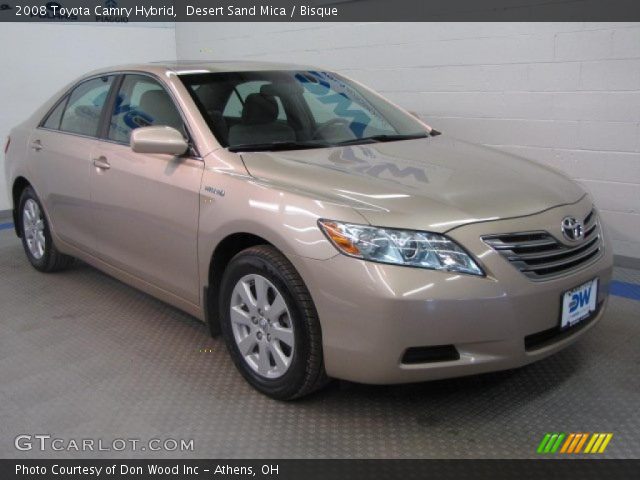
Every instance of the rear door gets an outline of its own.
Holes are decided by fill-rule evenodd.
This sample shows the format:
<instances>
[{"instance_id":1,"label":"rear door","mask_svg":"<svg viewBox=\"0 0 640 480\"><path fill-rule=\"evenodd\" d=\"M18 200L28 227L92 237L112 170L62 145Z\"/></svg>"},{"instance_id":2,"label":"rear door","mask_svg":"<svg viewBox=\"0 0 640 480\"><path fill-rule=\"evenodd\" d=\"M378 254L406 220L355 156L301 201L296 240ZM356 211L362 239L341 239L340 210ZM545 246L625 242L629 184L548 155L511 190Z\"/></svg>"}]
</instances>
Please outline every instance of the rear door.
<instances>
[{"instance_id":1,"label":"rear door","mask_svg":"<svg viewBox=\"0 0 640 480\"><path fill-rule=\"evenodd\" d=\"M96 254L112 265L195 304L199 304L199 289L197 255L197 239L199 208L199 193L204 164L202 160L190 155L180 156L134 153L129 146L130 133L135 128L151 125L167 125L186 132L181 115L171 96L163 86L152 77L141 74L128 74L122 77L103 133L106 139L94 153L94 166L91 170L91 193L93 209Z\"/></svg>"},{"instance_id":2,"label":"rear door","mask_svg":"<svg viewBox=\"0 0 640 480\"><path fill-rule=\"evenodd\" d=\"M98 142L97 137L101 115L115 77L110 74L81 82L53 108L40 126L34 130L30 139L29 152L31 169L34 173L37 192L44 204L55 233L63 240L90 252L93 242L90 196L90 174L92 163L92 151Z\"/></svg>"}]
</instances>

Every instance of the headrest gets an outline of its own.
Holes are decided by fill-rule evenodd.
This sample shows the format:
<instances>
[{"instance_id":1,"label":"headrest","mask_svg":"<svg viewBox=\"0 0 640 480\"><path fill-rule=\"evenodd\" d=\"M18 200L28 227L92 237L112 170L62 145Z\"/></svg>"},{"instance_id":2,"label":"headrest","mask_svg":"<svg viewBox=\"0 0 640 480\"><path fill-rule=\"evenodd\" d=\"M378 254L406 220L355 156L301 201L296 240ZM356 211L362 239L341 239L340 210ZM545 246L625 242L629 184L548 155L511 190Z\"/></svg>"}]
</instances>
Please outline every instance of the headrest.
<instances>
[{"instance_id":1,"label":"headrest","mask_svg":"<svg viewBox=\"0 0 640 480\"><path fill-rule=\"evenodd\" d=\"M271 123L276 121L278 114L278 105L274 96L261 93L252 93L246 97L242 113L242 124L255 125Z\"/></svg>"},{"instance_id":2,"label":"headrest","mask_svg":"<svg viewBox=\"0 0 640 480\"><path fill-rule=\"evenodd\" d=\"M157 89L159 90L149 90L143 93L140 98L140 106L145 107L149 106L153 107L154 104L163 103L171 103L170 98L167 93L163 90Z\"/></svg>"},{"instance_id":3,"label":"headrest","mask_svg":"<svg viewBox=\"0 0 640 480\"><path fill-rule=\"evenodd\" d=\"M169 96L164 90L150 90L141 94L139 109L143 112L151 116L154 124L176 127L176 123L179 123L176 113L177 113Z\"/></svg>"},{"instance_id":4,"label":"headrest","mask_svg":"<svg viewBox=\"0 0 640 480\"><path fill-rule=\"evenodd\" d=\"M305 90L299 82L288 81L290 82L267 83L261 86L260 91L263 94L276 96L285 97L304 93L302 92Z\"/></svg>"}]
</instances>

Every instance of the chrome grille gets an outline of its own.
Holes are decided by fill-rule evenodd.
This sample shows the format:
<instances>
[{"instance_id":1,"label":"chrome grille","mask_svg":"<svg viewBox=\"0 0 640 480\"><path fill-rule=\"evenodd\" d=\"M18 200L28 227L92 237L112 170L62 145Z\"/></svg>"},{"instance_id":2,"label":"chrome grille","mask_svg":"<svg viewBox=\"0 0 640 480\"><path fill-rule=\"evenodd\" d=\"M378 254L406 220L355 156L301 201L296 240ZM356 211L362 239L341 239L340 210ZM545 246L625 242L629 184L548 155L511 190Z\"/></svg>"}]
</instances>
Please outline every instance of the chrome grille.
<instances>
[{"instance_id":1,"label":"chrome grille","mask_svg":"<svg viewBox=\"0 0 640 480\"><path fill-rule=\"evenodd\" d=\"M482 240L499 253L526 276L535 280L543 280L559 276L592 262L599 257L602 251L602 237L596 214L593 209L584 219L584 238L579 245L571 246L565 246L549 233L545 231L534 231L483 236Z\"/></svg>"}]
</instances>

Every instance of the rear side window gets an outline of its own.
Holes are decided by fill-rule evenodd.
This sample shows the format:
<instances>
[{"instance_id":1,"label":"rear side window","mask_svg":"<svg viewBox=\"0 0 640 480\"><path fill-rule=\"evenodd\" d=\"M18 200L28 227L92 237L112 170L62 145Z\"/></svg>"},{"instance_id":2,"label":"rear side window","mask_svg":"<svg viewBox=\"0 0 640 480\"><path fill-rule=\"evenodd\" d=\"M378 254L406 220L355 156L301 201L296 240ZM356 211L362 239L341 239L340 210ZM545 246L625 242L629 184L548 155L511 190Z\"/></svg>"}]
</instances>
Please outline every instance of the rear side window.
<instances>
[{"instance_id":1,"label":"rear side window","mask_svg":"<svg viewBox=\"0 0 640 480\"><path fill-rule=\"evenodd\" d=\"M83 82L72 91L66 103L66 107L62 115L59 128L62 131L90 136L96 136L100 120L101 113L108 96L111 85L113 81L114 76L105 76ZM46 122L53 121L56 119L50 118ZM51 117L57 112L53 111Z\"/></svg>"},{"instance_id":2,"label":"rear side window","mask_svg":"<svg viewBox=\"0 0 640 480\"><path fill-rule=\"evenodd\" d=\"M184 133L184 127L182 119L172 99L165 89L156 81L148 76L140 75L126 75L117 95L112 114L109 123L109 139L122 143L128 143L132 130L141 127L155 125L171 126Z\"/></svg>"}]
</instances>

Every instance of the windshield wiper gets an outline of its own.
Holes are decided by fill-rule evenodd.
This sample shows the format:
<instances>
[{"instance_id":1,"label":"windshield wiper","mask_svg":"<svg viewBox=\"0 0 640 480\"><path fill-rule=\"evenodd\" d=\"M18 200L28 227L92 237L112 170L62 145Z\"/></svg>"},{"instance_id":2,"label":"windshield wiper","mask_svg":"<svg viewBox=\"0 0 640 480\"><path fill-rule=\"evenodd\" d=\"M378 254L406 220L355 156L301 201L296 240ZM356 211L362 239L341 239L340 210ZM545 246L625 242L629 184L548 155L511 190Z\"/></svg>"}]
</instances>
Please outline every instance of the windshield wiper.
<instances>
[{"instance_id":1,"label":"windshield wiper","mask_svg":"<svg viewBox=\"0 0 640 480\"><path fill-rule=\"evenodd\" d=\"M426 138L429 136L426 132L415 134L382 134L336 142L308 142L286 141L280 141L264 143L233 145L228 148L230 152L268 151L291 150L302 149L325 148L349 145L394 141Z\"/></svg>"},{"instance_id":2,"label":"windshield wiper","mask_svg":"<svg viewBox=\"0 0 640 480\"><path fill-rule=\"evenodd\" d=\"M323 148L330 146L329 144L322 142L314 142L316 143L308 142L284 141L276 141L276 142L248 144L234 145L229 147L228 150L232 152L268 151L289 150Z\"/></svg>"},{"instance_id":3,"label":"windshield wiper","mask_svg":"<svg viewBox=\"0 0 640 480\"><path fill-rule=\"evenodd\" d=\"M385 142L426 138L429 136L426 132L425 133L413 134L386 134L376 135L348 140L336 143L335 146L340 146L356 144L363 143L370 143Z\"/></svg>"}]
</instances>

